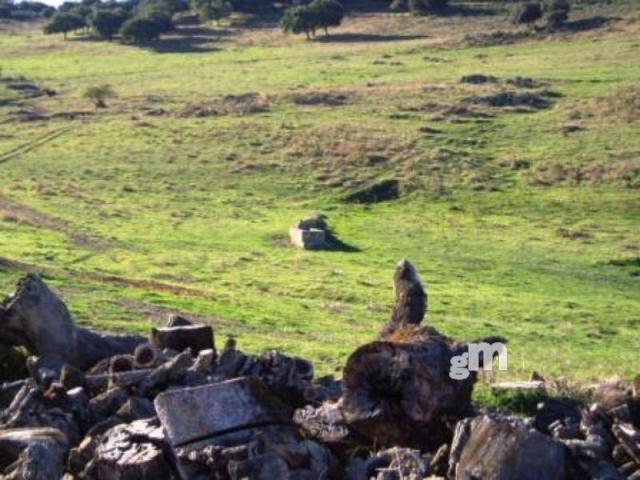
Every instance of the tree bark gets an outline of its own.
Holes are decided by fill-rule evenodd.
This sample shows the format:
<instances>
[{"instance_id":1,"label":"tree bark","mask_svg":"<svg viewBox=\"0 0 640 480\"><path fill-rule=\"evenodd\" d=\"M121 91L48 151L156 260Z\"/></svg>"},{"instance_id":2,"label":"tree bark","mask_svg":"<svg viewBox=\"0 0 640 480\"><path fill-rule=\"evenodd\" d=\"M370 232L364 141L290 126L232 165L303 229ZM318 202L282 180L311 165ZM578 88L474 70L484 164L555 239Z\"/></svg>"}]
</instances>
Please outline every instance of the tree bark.
<instances>
[{"instance_id":1,"label":"tree bark","mask_svg":"<svg viewBox=\"0 0 640 480\"><path fill-rule=\"evenodd\" d=\"M39 356L39 366L59 372L64 363L86 370L100 360L117 354L132 353L136 346L146 341L141 337L102 335L89 329L76 327L74 322L66 306L48 287L39 276L30 274L19 281L16 292L4 302L4 307L0 314L0 341L13 345L25 346L34 355Z\"/></svg>"},{"instance_id":2,"label":"tree bark","mask_svg":"<svg viewBox=\"0 0 640 480\"><path fill-rule=\"evenodd\" d=\"M458 345L430 330L420 330L415 333L415 339L408 338L403 341L378 341L360 347L348 358L343 377L343 401L341 409L345 419L349 426L379 446L401 446L434 449L450 440L454 423L471 412L471 395L476 376L472 371L466 380L454 380L449 376L452 357L460 352Z\"/></svg>"}]
</instances>

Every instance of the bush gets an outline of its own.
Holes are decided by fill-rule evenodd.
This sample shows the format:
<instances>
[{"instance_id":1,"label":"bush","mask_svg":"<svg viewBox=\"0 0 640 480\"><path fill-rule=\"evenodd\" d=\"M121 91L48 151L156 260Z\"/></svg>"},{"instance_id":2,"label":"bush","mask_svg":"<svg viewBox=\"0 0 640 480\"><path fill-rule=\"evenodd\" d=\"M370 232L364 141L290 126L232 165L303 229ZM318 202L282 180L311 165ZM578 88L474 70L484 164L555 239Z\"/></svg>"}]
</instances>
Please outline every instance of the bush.
<instances>
[{"instance_id":1,"label":"bush","mask_svg":"<svg viewBox=\"0 0 640 480\"><path fill-rule=\"evenodd\" d=\"M556 29L562 27L567 20L568 16L567 12L562 10L556 10L552 11L545 15L546 25L551 29Z\"/></svg>"},{"instance_id":2,"label":"bush","mask_svg":"<svg viewBox=\"0 0 640 480\"><path fill-rule=\"evenodd\" d=\"M529 24L533 23L542 17L543 12L540 4L531 2L529 3L520 3L515 6L512 12L511 17L511 21L516 24Z\"/></svg>"},{"instance_id":3,"label":"bush","mask_svg":"<svg viewBox=\"0 0 640 480\"><path fill-rule=\"evenodd\" d=\"M67 39L67 33L76 30L83 28L85 25L85 20L80 16L70 13L57 13L52 18L48 24L44 28L44 33L47 34L63 33L64 38Z\"/></svg>"},{"instance_id":4,"label":"bush","mask_svg":"<svg viewBox=\"0 0 640 480\"><path fill-rule=\"evenodd\" d=\"M162 32L162 29L158 23L151 18L143 17L138 17L127 20L122 27L120 31L121 35L127 40L138 44L146 43L158 38Z\"/></svg>"},{"instance_id":5,"label":"bush","mask_svg":"<svg viewBox=\"0 0 640 480\"><path fill-rule=\"evenodd\" d=\"M91 23L96 32L102 37L111 40L115 34L119 31L122 26L127 19L127 17L124 11L118 9L114 10L97 10L94 14L91 20Z\"/></svg>"},{"instance_id":6,"label":"bush","mask_svg":"<svg viewBox=\"0 0 640 480\"><path fill-rule=\"evenodd\" d=\"M308 6L313 9L318 28L324 29L326 35L328 32L328 27L332 27L340 25L344 16L344 9L341 3L337 0L315 0Z\"/></svg>"},{"instance_id":7,"label":"bush","mask_svg":"<svg viewBox=\"0 0 640 480\"><path fill-rule=\"evenodd\" d=\"M87 99L91 100L96 108L107 108L106 100L115 96L115 93L109 84L104 84L102 85L89 87L84 93L83 97Z\"/></svg>"},{"instance_id":8,"label":"bush","mask_svg":"<svg viewBox=\"0 0 640 480\"><path fill-rule=\"evenodd\" d=\"M12 13L12 5L5 1L0 1L0 18L10 18Z\"/></svg>"},{"instance_id":9,"label":"bush","mask_svg":"<svg viewBox=\"0 0 640 480\"><path fill-rule=\"evenodd\" d=\"M567 0L546 0L543 5L544 15L546 23L548 28L555 29L561 27L567 20L569 16L570 4Z\"/></svg>"},{"instance_id":10,"label":"bush","mask_svg":"<svg viewBox=\"0 0 640 480\"><path fill-rule=\"evenodd\" d=\"M202 21L209 21L213 20L219 23L221 19L230 16L232 7L230 3L225 0L193 0L193 8L197 11L199 16Z\"/></svg>"},{"instance_id":11,"label":"bush","mask_svg":"<svg viewBox=\"0 0 640 480\"><path fill-rule=\"evenodd\" d=\"M284 32L297 34L304 32L309 40L311 34L315 36L316 29L322 28L327 32L328 27L340 25L344 15L344 10L341 3L336 0L313 0L310 4L291 7L286 10L281 23Z\"/></svg>"},{"instance_id":12,"label":"bush","mask_svg":"<svg viewBox=\"0 0 640 480\"><path fill-rule=\"evenodd\" d=\"M304 32L308 40L310 37L310 33L315 31L316 26L315 23L314 12L310 9L308 5L299 5L288 8L285 12L281 22L281 25L285 33L291 33L298 34Z\"/></svg>"},{"instance_id":13,"label":"bush","mask_svg":"<svg viewBox=\"0 0 640 480\"><path fill-rule=\"evenodd\" d=\"M389 7L391 11L397 12L401 12L407 10L407 0L393 0Z\"/></svg>"}]
</instances>

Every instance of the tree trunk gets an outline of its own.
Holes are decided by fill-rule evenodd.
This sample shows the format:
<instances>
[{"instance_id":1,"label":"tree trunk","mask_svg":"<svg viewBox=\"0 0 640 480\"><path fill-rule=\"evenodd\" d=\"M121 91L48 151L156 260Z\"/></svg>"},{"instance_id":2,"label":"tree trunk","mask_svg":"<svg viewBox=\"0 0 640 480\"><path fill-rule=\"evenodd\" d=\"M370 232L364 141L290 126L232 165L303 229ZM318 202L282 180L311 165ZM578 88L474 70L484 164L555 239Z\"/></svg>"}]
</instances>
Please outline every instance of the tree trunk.
<instances>
[{"instance_id":1,"label":"tree trunk","mask_svg":"<svg viewBox=\"0 0 640 480\"><path fill-rule=\"evenodd\" d=\"M476 378L474 371L464 380L455 380L449 377L451 358L460 351L451 341L430 330L415 330L414 337L396 341L373 342L357 349L349 358L343 374L343 397L342 412L349 426L372 441L376 446L401 446L434 449L450 440L454 423L470 413L472 388Z\"/></svg>"},{"instance_id":2,"label":"tree trunk","mask_svg":"<svg viewBox=\"0 0 640 480\"><path fill-rule=\"evenodd\" d=\"M0 314L0 341L13 345L25 346L34 355L39 357L38 366L48 368L58 373L64 363L86 370L100 360L117 354L132 353L136 346L146 341L141 337L101 335L88 329L77 328L66 306L48 287L38 276L30 274L19 281L15 294L4 302L4 312Z\"/></svg>"}]
</instances>

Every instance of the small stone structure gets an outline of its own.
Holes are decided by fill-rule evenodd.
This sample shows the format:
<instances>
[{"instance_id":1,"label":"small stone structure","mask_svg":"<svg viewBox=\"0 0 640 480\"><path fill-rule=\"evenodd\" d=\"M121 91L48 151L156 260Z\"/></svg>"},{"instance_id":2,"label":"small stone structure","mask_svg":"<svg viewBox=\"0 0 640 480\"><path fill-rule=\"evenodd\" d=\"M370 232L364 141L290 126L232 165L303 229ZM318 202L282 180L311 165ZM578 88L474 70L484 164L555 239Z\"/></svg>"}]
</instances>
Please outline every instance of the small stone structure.
<instances>
[{"instance_id":1,"label":"small stone structure","mask_svg":"<svg viewBox=\"0 0 640 480\"><path fill-rule=\"evenodd\" d=\"M314 217L301 220L295 225L290 228L289 233L291 243L298 247L310 250L315 249L323 249L327 247L327 226L324 215Z\"/></svg>"}]
</instances>

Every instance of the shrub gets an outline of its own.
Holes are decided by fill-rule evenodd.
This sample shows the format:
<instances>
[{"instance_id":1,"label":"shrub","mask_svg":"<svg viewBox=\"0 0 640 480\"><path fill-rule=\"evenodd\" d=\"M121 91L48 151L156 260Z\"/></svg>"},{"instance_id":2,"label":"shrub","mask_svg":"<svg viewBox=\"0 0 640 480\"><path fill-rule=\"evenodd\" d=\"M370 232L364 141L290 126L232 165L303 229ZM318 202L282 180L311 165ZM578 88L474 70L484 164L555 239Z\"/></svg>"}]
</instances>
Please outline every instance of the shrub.
<instances>
[{"instance_id":1,"label":"shrub","mask_svg":"<svg viewBox=\"0 0 640 480\"><path fill-rule=\"evenodd\" d=\"M530 2L528 3L520 3L515 6L512 12L511 17L511 21L516 24L529 24L533 23L542 17L542 9L539 3Z\"/></svg>"},{"instance_id":2,"label":"shrub","mask_svg":"<svg viewBox=\"0 0 640 480\"><path fill-rule=\"evenodd\" d=\"M315 36L315 32L317 28L323 28L327 32L328 27L340 25L344 15L344 10L341 3L336 0L313 0L310 4L291 7L286 10L281 23L284 32L297 34L304 32L309 40L311 34Z\"/></svg>"},{"instance_id":3,"label":"shrub","mask_svg":"<svg viewBox=\"0 0 640 480\"><path fill-rule=\"evenodd\" d=\"M63 33L64 38L67 39L67 33L76 30L83 28L85 25L85 20L80 16L70 13L63 13L65 12L55 14L50 21L44 28L44 33L47 34Z\"/></svg>"},{"instance_id":4,"label":"shrub","mask_svg":"<svg viewBox=\"0 0 640 480\"><path fill-rule=\"evenodd\" d=\"M114 10L97 10L94 14L91 20L91 23L96 32L102 37L110 40L120 29L127 19L127 17L124 11L118 9Z\"/></svg>"},{"instance_id":5,"label":"shrub","mask_svg":"<svg viewBox=\"0 0 640 480\"><path fill-rule=\"evenodd\" d=\"M158 30L158 34L169 32L175 28L173 21L172 16L167 13L163 11L151 11L147 15L143 16L154 22Z\"/></svg>"},{"instance_id":6,"label":"shrub","mask_svg":"<svg viewBox=\"0 0 640 480\"><path fill-rule=\"evenodd\" d=\"M221 19L230 16L232 8L231 4L225 0L193 0L193 8L197 11L199 16L202 21L209 21L213 20L219 23Z\"/></svg>"},{"instance_id":7,"label":"shrub","mask_svg":"<svg viewBox=\"0 0 640 480\"><path fill-rule=\"evenodd\" d=\"M5 1L0 1L0 18L10 18L12 14L12 5L9 3Z\"/></svg>"},{"instance_id":8,"label":"shrub","mask_svg":"<svg viewBox=\"0 0 640 480\"><path fill-rule=\"evenodd\" d=\"M407 0L393 0L389 7L391 11L397 12L401 12L406 10L407 8Z\"/></svg>"},{"instance_id":9,"label":"shrub","mask_svg":"<svg viewBox=\"0 0 640 480\"><path fill-rule=\"evenodd\" d=\"M120 34L126 39L134 43L146 43L158 38L162 32L162 30L157 22L150 18L144 17L138 17L127 20L122 27Z\"/></svg>"},{"instance_id":10,"label":"shrub","mask_svg":"<svg viewBox=\"0 0 640 480\"><path fill-rule=\"evenodd\" d=\"M299 5L288 8L285 12L281 22L281 25L285 33L291 33L298 34L304 32L308 40L311 32L315 33L316 26L315 15L311 8L307 5Z\"/></svg>"},{"instance_id":11,"label":"shrub","mask_svg":"<svg viewBox=\"0 0 640 480\"><path fill-rule=\"evenodd\" d=\"M548 12L545 16L546 23L548 28L555 29L560 28L567 21L568 17L567 11L559 10Z\"/></svg>"},{"instance_id":12,"label":"shrub","mask_svg":"<svg viewBox=\"0 0 640 480\"><path fill-rule=\"evenodd\" d=\"M567 20L569 16L570 4L567 0L546 0L543 5L544 15L546 21L547 27L553 29L561 27Z\"/></svg>"},{"instance_id":13,"label":"shrub","mask_svg":"<svg viewBox=\"0 0 640 480\"><path fill-rule=\"evenodd\" d=\"M323 28L326 35L328 32L328 27L332 27L340 25L344 16L344 9L341 3L337 0L315 0L308 6L313 9L317 25L319 28Z\"/></svg>"},{"instance_id":14,"label":"shrub","mask_svg":"<svg viewBox=\"0 0 640 480\"><path fill-rule=\"evenodd\" d=\"M102 85L89 87L84 93L83 97L92 101L96 108L107 108L106 100L115 96L115 93L109 84L104 84Z\"/></svg>"}]
</instances>

